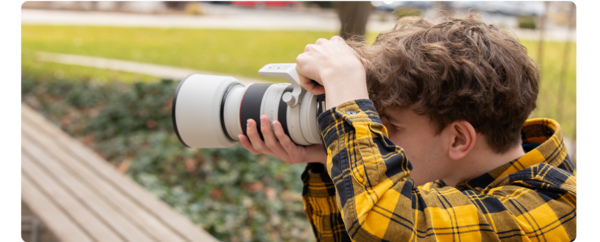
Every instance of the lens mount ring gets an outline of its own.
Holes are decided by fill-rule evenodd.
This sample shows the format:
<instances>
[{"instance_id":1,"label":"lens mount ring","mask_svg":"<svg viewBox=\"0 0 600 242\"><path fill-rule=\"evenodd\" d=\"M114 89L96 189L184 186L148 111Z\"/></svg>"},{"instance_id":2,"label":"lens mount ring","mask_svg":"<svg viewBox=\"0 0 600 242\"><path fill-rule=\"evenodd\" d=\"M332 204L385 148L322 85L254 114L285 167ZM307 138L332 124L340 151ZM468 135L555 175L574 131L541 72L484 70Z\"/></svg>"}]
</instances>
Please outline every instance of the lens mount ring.
<instances>
[{"instance_id":1,"label":"lens mount ring","mask_svg":"<svg viewBox=\"0 0 600 242\"><path fill-rule=\"evenodd\" d=\"M240 83L234 83L227 87L227 88L225 92L221 101L220 108L220 121L221 127L226 138L227 138L232 141L236 141L229 135L229 133L226 128L224 117L225 102L229 93L233 88L234 87L239 85L242 86L244 86Z\"/></svg>"}]
</instances>

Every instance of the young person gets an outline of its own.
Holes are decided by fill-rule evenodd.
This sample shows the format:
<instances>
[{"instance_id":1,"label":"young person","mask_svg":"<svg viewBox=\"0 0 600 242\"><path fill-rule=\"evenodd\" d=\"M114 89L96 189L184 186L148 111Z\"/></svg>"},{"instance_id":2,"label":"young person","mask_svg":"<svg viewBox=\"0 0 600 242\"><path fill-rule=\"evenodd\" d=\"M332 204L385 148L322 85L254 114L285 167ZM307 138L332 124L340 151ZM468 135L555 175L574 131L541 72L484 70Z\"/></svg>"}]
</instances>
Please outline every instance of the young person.
<instances>
[{"instance_id":1,"label":"young person","mask_svg":"<svg viewBox=\"0 0 600 242\"><path fill-rule=\"evenodd\" d=\"M318 117L324 147L319 145L306 147L295 146L284 133L279 122L273 122L274 134L265 115L260 121L264 143L256 133L257 123L248 119L248 137L240 136L241 144L253 153L271 154L288 163L309 162L302 178L304 182L303 196L306 212L318 241L573 241L576 236L576 184L575 171L562 139L560 124L550 119L525 120L536 106L539 78L537 67L519 42L494 26L485 24L473 15L465 18L452 18L435 24L420 18L402 18L391 31L380 34L372 46L351 42L349 46L341 37L318 40L297 57L297 68L303 87L313 94L326 93L327 110ZM312 84L311 79L323 85Z\"/></svg>"}]
</instances>

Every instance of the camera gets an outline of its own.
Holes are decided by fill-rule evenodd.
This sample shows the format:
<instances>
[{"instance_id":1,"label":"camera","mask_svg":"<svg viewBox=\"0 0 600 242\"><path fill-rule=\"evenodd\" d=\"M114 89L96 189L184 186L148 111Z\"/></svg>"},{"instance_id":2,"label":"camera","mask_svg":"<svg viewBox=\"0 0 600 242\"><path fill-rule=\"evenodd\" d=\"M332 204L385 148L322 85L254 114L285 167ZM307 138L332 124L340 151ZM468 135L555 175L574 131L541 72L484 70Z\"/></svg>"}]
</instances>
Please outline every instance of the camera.
<instances>
[{"instance_id":1,"label":"camera","mask_svg":"<svg viewBox=\"0 0 600 242\"><path fill-rule=\"evenodd\" d=\"M194 148L225 148L234 146L239 141L238 135L242 133L246 135L246 123L247 119L253 119L260 125L260 115L267 115L270 121L278 120L281 124L285 133L295 144L304 146L321 143L320 133L318 129L317 117L325 108L325 95L313 95L302 88L299 81L295 63L267 64L259 70L259 75L264 76L285 78L289 83L275 83L271 84L253 83L245 86L234 77L228 76L193 74L186 77L179 83L174 96L172 106L172 119L175 132L180 142L187 147ZM264 141L261 129L257 127L260 136Z\"/></svg>"}]
</instances>

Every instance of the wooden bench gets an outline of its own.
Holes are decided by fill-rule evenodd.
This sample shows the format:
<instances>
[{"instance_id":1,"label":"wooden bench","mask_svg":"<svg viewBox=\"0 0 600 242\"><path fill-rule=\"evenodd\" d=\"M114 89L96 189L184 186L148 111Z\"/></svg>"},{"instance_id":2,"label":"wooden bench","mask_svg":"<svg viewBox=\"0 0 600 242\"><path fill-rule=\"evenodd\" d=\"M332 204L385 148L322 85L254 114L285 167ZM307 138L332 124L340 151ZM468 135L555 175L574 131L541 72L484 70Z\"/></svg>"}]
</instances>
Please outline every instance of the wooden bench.
<instances>
[{"instance_id":1,"label":"wooden bench","mask_svg":"<svg viewBox=\"0 0 600 242\"><path fill-rule=\"evenodd\" d=\"M22 200L45 225L51 230L58 240L66 242L107 241L111 242L126 241L142 242L147 241L163 241L167 242L188 241L218 241L184 216L176 212L154 195L145 190L126 175L120 173L108 162L78 141L68 135L26 105L22 104L22 174Z\"/></svg>"}]
</instances>

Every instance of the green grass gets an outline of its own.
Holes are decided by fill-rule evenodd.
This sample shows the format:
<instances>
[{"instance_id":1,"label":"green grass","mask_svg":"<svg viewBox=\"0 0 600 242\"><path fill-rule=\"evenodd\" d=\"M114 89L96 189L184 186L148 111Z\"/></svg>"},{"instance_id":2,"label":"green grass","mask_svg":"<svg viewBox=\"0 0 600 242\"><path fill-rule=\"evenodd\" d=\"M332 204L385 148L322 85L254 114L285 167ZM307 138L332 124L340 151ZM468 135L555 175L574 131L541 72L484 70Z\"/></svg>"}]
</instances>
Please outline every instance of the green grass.
<instances>
[{"instance_id":1,"label":"green grass","mask_svg":"<svg viewBox=\"0 0 600 242\"><path fill-rule=\"evenodd\" d=\"M48 26L22 25L23 71L50 72L53 76L68 75L81 75L102 79L110 79L117 76L125 81L137 79L149 80L153 77L125 73L66 65L36 62L29 53L33 51L41 51L85 55L167 65L275 81L283 81L279 78L260 77L256 71L268 63L287 63L294 62L297 55L303 51L306 44L313 43L319 38L329 38L338 33L323 31L270 31L161 28L137 28L82 26ZM530 117L546 117L555 119L561 123L565 136L574 138L576 131L576 74L575 51L576 45L572 43L568 61L568 66L564 80L560 79L563 62L564 42L544 42L544 52L541 82L537 108ZM537 57L538 41L521 41L535 61ZM564 91L561 114L557 115L558 97L559 90ZM378 34L368 33L367 42L372 43Z\"/></svg>"},{"instance_id":2,"label":"green grass","mask_svg":"<svg viewBox=\"0 0 600 242\"><path fill-rule=\"evenodd\" d=\"M538 96L537 107L529 117L545 117L557 120L561 125L564 135L571 138L576 138L576 47L576 43L570 43L570 50L565 62L564 53L566 42L548 42L543 42L543 55L542 59L540 88ZM537 61L539 41L520 41L527 49L530 56ZM563 60L566 64L566 69L564 77L561 76L563 65ZM559 114L558 112L558 105L563 105ZM560 96L560 95L562 95L562 102Z\"/></svg>"},{"instance_id":3,"label":"green grass","mask_svg":"<svg viewBox=\"0 0 600 242\"><path fill-rule=\"evenodd\" d=\"M133 73L87 67L47 62L37 60L33 52L23 50L21 57L21 71L35 78L44 78L58 80L58 79L73 80L92 80L98 82L106 82L117 81L129 83L138 81L147 82L155 82L161 79L157 77Z\"/></svg>"},{"instance_id":4,"label":"green grass","mask_svg":"<svg viewBox=\"0 0 600 242\"><path fill-rule=\"evenodd\" d=\"M44 26L22 25L22 50L28 50L85 55L150 63L189 68L220 73L224 73L249 77L281 81L281 78L266 78L258 76L258 70L267 63L290 63L295 62L296 56L302 53L307 43L313 43L319 38L330 38L336 32L310 31L272 31L242 30L190 29L166 28L138 28L75 26Z\"/></svg>"}]
</instances>

